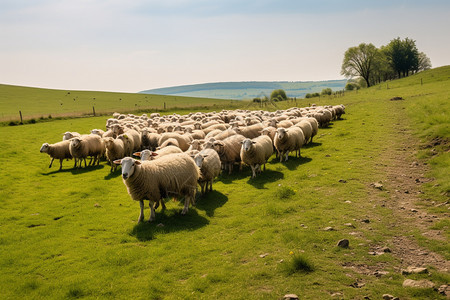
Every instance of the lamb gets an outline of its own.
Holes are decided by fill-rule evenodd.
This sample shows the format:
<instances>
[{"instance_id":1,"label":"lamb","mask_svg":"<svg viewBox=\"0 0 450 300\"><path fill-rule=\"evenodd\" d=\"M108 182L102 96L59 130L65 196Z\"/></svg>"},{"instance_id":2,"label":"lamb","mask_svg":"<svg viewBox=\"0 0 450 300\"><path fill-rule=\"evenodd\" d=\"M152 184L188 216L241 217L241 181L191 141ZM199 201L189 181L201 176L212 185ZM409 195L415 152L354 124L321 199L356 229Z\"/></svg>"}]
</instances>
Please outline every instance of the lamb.
<instances>
[{"instance_id":1,"label":"lamb","mask_svg":"<svg viewBox=\"0 0 450 300\"><path fill-rule=\"evenodd\" d=\"M244 137L252 139L260 135L260 131L264 128L264 125L261 123L257 123L259 124L250 125L250 126L234 128L233 130L240 135L244 136Z\"/></svg>"},{"instance_id":2,"label":"lamb","mask_svg":"<svg viewBox=\"0 0 450 300\"><path fill-rule=\"evenodd\" d=\"M101 139L98 135L87 135L80 138L75 137L71 139L69 147L70 153L75 160L75 167L77 164L77 160L81 161L80 162L80 168L82 163L83 159L86 167L86 157L90 156L93 157L93 164L94 166L96 161L98 165L99 163L100 156L102 156L104 150L104 146Z\"/></svg>"},{"instance_id":3,"label":"lamb","mask_svg":"<svg viewBox=\"0 0 450 300\"><path fill-rule=\"evenodd\" d=\"M195 204L195 195L197 187L197 182L200 175L199 169L195 164L191 157L184 153L168 155L157 160L141 162L130 157L126 157L120 160L114 162L122 165L122 178L129 194L133 200L139 201L140 205L140 214L138 219L138 223L144 220L144 200L149 200L149 204L151 211L148 222L155 220L155 212L154 203L159 203L160 200L171 194L176 195L178 198L185 197L184 206L181 214L184 215L188 212L189 203Z\"/></svg>"},{"instance_id":4,"label":"lamb","mask_svg":"<svg viewBox=\"0 0 450 300\"><path fill-rule=\"evenodd\" d=\"M296 157L297 155L297 150L300 157L300 149L303 144L305 140L304 135L301 129L294 126L288 129L282 128L278 128L275 137L274 142L275 148L276 148L280 158L281 163L285 155L285 161L289 160L288 157L290 151L296 151Z\"/></svg>"},{"instance_id":5,"label":"lamb","mask_svg":"<svg viewBox=\"0 0 450 300\"><path fill-rule=\"evenodd\" d=\"M77 132L65 132L63 135L63 141L68 140L69 140L74 137L82 137L80 136L82 135Z\"/></svg>"},{"instance_id":6,"label":"lamb","mask_svg":"<svg viewBox=\"0 0 450 300\"><path fill-rule=\"evenodd\" d=\"M216 151L212 149L205 149L200 152L194 156L194 160L196 164L200 169L200 176L198 181L200 185L201 189L201 194L203 195L207 192L213 190L212 187L213 180L220 174L221 168L221 163L220 158Z\"/></svg>"},{"instance_id":7,"label":"lamb","mask_svg":"<svg viewBox=\"0 0 450 300\"><path fill-rule=\"evenodd\" d=\"M106 157L111 166L110 172L112 173L112 172L116 171L117 167L117 165L113 163L114 161L115 160L123 158L125 155L125 147L122 139L114 139L111 137L105 137L107 138L103 138L106 150Z\"/></svg>"},{"instance_id":8,"label":"lamb","mask_svg":"<svg viewBox=\"0 0 450 300\"><path fill-rule=\"evenodd\" d=\"M250 166L252 170L252 178L256 178L256 171L261 172L261 165L264 165L264 171L265 169L265 165L267 161L273 153L273 148L272 141L268 135L262 135L254 139L246 139L242 141L242 146L240 151L240 155L242 162Z\"/></svg>"},{"instance_id":9,"label":"lamb","mask_svg":"<svg viewBox=\"0 0 450 300\"><path fill-rule=\"evenodd\" d=\"M240 154L241 142L246 138L241 135L234 135L221 141L214 141L213 145L213 149L218 153L224 169L228 168L228 172L230 175L233 169L233 164L236 162L240 164Z\"/></svg>"},{"instance_id":10,"label":"lamb","mask_svg":"<svg viewBox=\"0 0 450 300\"><path fill-rule=\"evenodd\" d=\"M60 166L59 170L62 170L62 163L64 159L72 159L72 155L70 154L69 147L70 143L69 139L64 141L58 142L54 144L45 143L41 146L40 151L42 153L46 153L51 157L51 161L49 167L50 169L55 158L60 160Z\"/></svg>"}]
</instances>

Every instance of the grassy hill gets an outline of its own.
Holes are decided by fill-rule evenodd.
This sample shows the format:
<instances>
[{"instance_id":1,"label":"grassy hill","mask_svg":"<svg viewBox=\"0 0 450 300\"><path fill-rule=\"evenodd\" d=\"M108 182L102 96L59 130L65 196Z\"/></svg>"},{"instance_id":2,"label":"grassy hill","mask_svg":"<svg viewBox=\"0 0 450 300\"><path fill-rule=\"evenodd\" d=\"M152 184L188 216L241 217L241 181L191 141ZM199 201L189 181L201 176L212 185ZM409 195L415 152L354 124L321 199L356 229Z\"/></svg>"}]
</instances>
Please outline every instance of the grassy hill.
<instances>
[{"instance_id":1,"label":"grassy hill","mask_svg":"<svg viewBox=\"0 0 450 300\"><path fill-rule=\"evenodd\" d=\"M0 121L19 120L19 112L21 110L24 120L35 119L42 117L46 118L50 115L56 117L92 115L94 107L96 114L111 114L115 111L121 112L142 111L149 111L180 108L193 109L196 107L233 106L229 100L207 99L203 98L139 94L135 93L123 93L88 91L75 91L46 89L5 85L0 85Z\"/></svg>"},{"instance_id":2,"label":"grassy hill","mask_svg":"<svg viewBox=\"0 0 450 300\"><path fill-rule=\"evenodd\" d=\"M335 91L344 89L347 80L331 80L329 81L290 82L275 82L271 81L251 82L224 82L187 85L147 90L139 93L166 95L172 95L209 98L242 100L243 99L252 99L256 97L260 97L265 94L269 97L272 91L276 89L281 89L285 90L288 97L298 97L302 98L308 93L320 92L326 88L330 88Z\"/></svg>"},{"instance_id":3,"label":"grassy hill","mask_svg":"<svg viewBox=\"0 0 450 300\"><path fill-rule=\"evenodd\" d=\"M449 142L450 138L450 67L443 67L338 97L323 97L314 100L318 105L344 103L347 108L343 120L333 122L329 128L320 129L312 144L302 149L302 158L291 158L282 164L273 156L267 165L267 170L255 179L250 179L251 170L247 167L230 175L221 175L214 184L214 191L206 197L199 197L186 216L179 215L183 204L168 200L166 211L157 210L155 223L136 224L140 204L131 200L118 172L111 175L105 161L99 166L76 170L71 169L73 162L64 162L62 171L58 171L57 163L49 170L49 157L37 151L42 143L60 141L62 132L71 130L83 133L93 128L104 128L106 117L68 119L42 123L0 127L0 135L7 138L0 143L0 252L0 293L2 299L120 298L185 299L282 299L285 294L294 293L303 299L381 299L384 293L404 299L447 299L433 289L403 288L404 279L427 279L439 286L450 282L446 267L450 259L448 209L450 162ZM400 270L410 265L428 266L429 274L403 275ZM340 248L335 245L342 239L349 239L350 248ZM298 100L298 106L307 106L311 100ZM375 181L383 184L380 190L371 186ZM376 253L387 246L391 252ZM397 96L405 100L390 101ZM284 108L293 103L283 102Z\"/></svg>"}]
</instances>

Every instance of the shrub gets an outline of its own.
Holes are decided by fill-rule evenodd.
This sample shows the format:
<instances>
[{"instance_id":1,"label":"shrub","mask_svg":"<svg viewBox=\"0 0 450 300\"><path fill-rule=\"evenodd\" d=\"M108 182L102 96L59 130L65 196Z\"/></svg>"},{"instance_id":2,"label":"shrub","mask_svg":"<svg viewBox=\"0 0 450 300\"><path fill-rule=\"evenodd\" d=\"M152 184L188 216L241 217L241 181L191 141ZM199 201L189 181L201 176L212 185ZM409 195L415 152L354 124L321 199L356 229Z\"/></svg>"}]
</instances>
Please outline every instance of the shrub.
<instances>
[{"instance_id":1,"label":"shrub","mask_svg":"<svg viewBox=\"0 0 450 300\"><path fill-rule=\"evenodd\" d=\"M287 100L287 96L284 90L282 89L278 89L271 92L270 100L275 101L280 101Z\"/></svg>"},{"instance_id":2,"label":"shrub","mask_svg":"<svg viewBox=\"0 0 450 300\"><path fill-rule=\"evenodd\" d=\"M284 271L289 275L291 275L295 273L308 273L314 271L314 267L312 263L305 257L300 255L293 254L291 260L285 264L284 265Z\"/></svg>"}]
</instances>

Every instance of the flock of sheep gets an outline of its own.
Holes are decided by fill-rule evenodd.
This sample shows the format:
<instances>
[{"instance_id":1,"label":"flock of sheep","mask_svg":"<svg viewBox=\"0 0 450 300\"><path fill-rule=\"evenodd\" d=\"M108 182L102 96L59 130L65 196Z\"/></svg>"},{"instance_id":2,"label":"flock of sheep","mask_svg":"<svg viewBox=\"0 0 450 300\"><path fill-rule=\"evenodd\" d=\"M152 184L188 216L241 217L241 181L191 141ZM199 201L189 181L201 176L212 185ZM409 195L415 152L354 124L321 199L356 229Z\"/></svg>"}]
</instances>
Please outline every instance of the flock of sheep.
<instances>
[{"instance_id":1,"label":"flock of sheep","mask_svg":"<svg viewBox=\"0 0 450 300\"><path fill-rule=\"evenodd\" d=\"M52 144L44 143L39 152L46 153L51 157L50 169L55 158L60 160L60 170L65 159L74 159L74 168L88 165L85 159L90 158L89 165L98 165L101 158L105 156L111 167L111 173L121 164L123 181L132 199L140 202L140 211L139 222L144 219L144 200L148 200L151 212L149 221L155 220L155 210L161 204L164 210L165 206L163 199L172 196L185 199L182 214L186 214L190 204L195 204L195 194L199 183L202 195L212 190L212 183L222 170L231 173L236 163L241 171L242 163L251 167L253 178L264 170L266 162L275 152L280 161L287 161L290 153L295 153L296 157L300 156L300 148L311 141L321 127L326 127L332 120L339 119L345 112L344 105L330 106L313 106L301 108L296 107L273 112L240 110L205 113L198 112L185 115L174 114L162 116L158 113L139 116L114 113L112 118L106 120L106 131L99 129L93 129L90 134L81 135L75 132L66 132L63 137L63 141Z\"/></svg>"}]
</instances>

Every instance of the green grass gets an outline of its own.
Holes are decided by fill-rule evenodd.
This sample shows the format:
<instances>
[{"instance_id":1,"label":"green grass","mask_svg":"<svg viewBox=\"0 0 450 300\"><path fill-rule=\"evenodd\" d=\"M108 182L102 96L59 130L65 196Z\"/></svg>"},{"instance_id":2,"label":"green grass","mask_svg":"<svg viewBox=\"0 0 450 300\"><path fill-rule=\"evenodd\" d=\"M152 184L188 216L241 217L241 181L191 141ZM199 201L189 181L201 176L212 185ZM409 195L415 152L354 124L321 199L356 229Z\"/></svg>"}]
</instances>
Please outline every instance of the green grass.
<instances>
[{"instance_id":1,"label":"green grass","mask_svg":"<svg viewBox=\"0 0 450 300\"><path fill-rule=\"evenodd\" d=\"M321 129L313 144L302 150L302 157L281 164L273 155L262 174L252 180L250 167L229 175L221 175L214 184L212 194L197 199L197 206L185 216L180 215L182 203L167 201L167 211L157 210L155 223L136 224L140 206L129 198L119 172L110 175L108 166L103 162L97 167L72 171L72 161L63 163L63 170L59 172L57 163L48 170L49 156L38 152L42 143L59 141L64 131L88 132L91 128L103 128L107 117L69 119L10 127L0 127L0 134L3 138L0 144L0 218L0 291L2 299L33 298L102 298L198 299L207 298L248 299L277 299L288 293L295 293L305 299L328 299L334 293L341 293L344 299L368 297L379 300L385 292L406 299L421 298L445 299L433 291L416 291L400 287L405 277L397 272L398 260L391 254L376 256L366 254L375 245L385 245L395 235L416 235L412 228L391 228L392 211L376 203L373 198L390 200L388 191L373 191L369 184L386 178L384 154L397 147L402 136L398 124L412 132L424 145L437 137L448 138L448 131L443 130L447 119L437 117L435 123L419 122L417 112L428 104L428 116L437 116L450 105L436 106L432 104L448 98L450 68L446 67L394 82L358 92L346 93L346 97L313 99L319 104L345 104L348 108L343 120L334 122L330 128ZM424 201L445 201L444 189L449 167L436 158L448 156L448 152L440 152L432 158L424 157L424 161L432 160L431 174L441 187L425 186ZM348 266L361 264L388 271L388 275L380 277L358 273ZM442 254L449 251L445 245L429 244L417 235L420 243ZM438 285L448 283L448 276L433 270L433 281ZM350 239L349 249L338 249L335 243L344 238ZM349 285L361 279L366 285L359 290ZM403 96L404 101L389 101L392 96ZM440 222L435 227L445 229L448 223ZM299 100L298 106L309 105L308 100ZM323 231L330 225L335 231ZM420 75L427 79L420 85ZM370 224L360 221L370 217ZM312 271L302 272L310 266Z\"/></svg>"},{"instance_id":2,"label":"green grass","mask_svg":"<svg viewBox=\"0 0 450 300\"><path fill-rule=\"evenodd\" d=\"M234 107L242 105L238 102L229 100L224 100L201 98L153 95L148 94L104 92L96 91L77 91L46 89L25 87L0 84L0 121L5 122L15 121L20 122L19 110L22 112L23 120L39 119L51 117L71 117L78 116L93 115L93 106L96 114L111 114L116 111L119 112L140 112L173 110L182 108L189 109L221 109L225 107Z\"/></svg>"}]
</instances>

